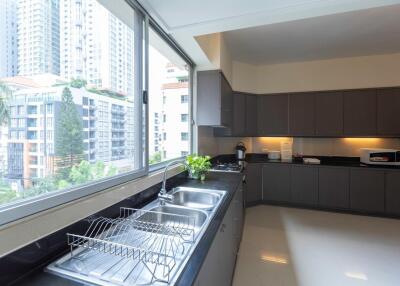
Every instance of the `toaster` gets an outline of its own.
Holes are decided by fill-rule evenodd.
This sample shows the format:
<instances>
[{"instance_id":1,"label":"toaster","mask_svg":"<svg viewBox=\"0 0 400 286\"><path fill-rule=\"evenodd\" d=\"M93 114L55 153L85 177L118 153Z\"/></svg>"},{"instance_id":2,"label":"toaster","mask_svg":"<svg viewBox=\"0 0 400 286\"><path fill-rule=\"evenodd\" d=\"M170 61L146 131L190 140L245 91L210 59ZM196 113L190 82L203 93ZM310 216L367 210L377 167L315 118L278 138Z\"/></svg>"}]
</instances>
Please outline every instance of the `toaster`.
<instances>
[{"instance_id":1,"label":"toaster","mask_svg":"<svg viewBox=\"0 0 400 286\"><path fill-rule=\"evenodd\" d=\"M361 163L367 164L380 165L399 165L400 167L400 150L392 149L379 149L365 148L361 148L360 151L360 159Z\"/></svg>"}]
</instances>

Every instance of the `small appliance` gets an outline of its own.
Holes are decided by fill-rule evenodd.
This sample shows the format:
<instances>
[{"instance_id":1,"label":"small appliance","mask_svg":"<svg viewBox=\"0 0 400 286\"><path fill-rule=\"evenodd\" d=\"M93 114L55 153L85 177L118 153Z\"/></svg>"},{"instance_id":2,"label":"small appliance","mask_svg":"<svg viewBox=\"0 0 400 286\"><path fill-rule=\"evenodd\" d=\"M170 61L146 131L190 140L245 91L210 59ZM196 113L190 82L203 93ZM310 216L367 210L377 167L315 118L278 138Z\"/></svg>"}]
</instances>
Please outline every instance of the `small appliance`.
<instances>
[{"instance_id":1,"label":"small appliance","mask_svg":"<svg viewBox=\"0 0 400 286\"><path fill-rule=\"evenodd\" d=\"M399 165L400 167L400 150L392 149L381 149L365 148L361 148L360 151L360 162L365 164L380 165Z\"/></svg>"},{"instance_id":2,"label":"small appliance","mask_svg":"<svg viewBox=\"0 0 400 286\"><path fill-rule=\"evenodd\" d=\"M246 149L246 148L243 142L239 142L236 146L235 148L236 152L236 157L237 161L240 166L244 166L246 154L245 155Z\"/></svg>"},{"instance_id":3,"label":"small appliance","mask_svg":"<svg viewBox=\"0 0 400 286\"><path fill-rule=\"evenodd\" d=\"M280 160L281 158L281 152L279 151L272 150L268 152L268 159L271 160Z\"/></svg>"}]
</instances>

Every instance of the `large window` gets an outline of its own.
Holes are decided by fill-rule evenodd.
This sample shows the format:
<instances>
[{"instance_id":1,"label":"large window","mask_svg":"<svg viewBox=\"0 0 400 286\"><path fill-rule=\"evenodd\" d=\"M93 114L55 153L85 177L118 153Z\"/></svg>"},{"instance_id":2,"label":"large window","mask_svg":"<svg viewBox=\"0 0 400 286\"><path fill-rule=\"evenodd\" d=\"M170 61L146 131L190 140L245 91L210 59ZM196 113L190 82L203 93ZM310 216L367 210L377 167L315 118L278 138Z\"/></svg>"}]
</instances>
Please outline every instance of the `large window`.
<instances>
[{"instance_id":1,"label":"large window","mask_svg":"<svg viewBox=\"0 0 400 286\"><path fill-rule=\"evenodd\" d=\"M6 1L0 12L3 24L0 28L2 37L0 48L0 207L1 215L0 224L135 178L146 173L146 163L144 159L144 148L142 91L143 75L142 69L143 16L122 0L112 1L80 0L27 0L23 1ZM153 132L154 126L159 124L160 131L168 134L167 139L172 138L176 135L170 131L171 127L155 117L154 111L163 116L167 113L166 122L176 120L169 110L174 109L173 96L176 92L163 88L170 83L182 87L178 94L187 93L187 82L183 85L178 81L162 82L168 78L161 78L157 93L166 95L166 105L159 104L152 108ZM172 65L180 72L170 77L187 78L187 70L180 62L170 61L159 53L159 68L165 70ZM152 138L151 146L157 145L161 151L167 150L170 156L176 156L175 152L187 151L187 145L173 151L162 139ZM102 6L108 3L109 7Z\"/></svg>"},{"instance_id":2,"label":"large window","mask_svg":"<svg viewBox=\"0 0 400 286\"><path fill-rule=\"evenodd\" d=\"M190 124L189 115L191 110L189 98L190 90L189 80L190 76L190 71L189 64L172 49L160 36L155 30L149 29L149 36L149 124L148 128L149 140L149 164L151 165L185 156L190 152L190 140L189 136L191 128Z\"/></svg>"}]
</instances>

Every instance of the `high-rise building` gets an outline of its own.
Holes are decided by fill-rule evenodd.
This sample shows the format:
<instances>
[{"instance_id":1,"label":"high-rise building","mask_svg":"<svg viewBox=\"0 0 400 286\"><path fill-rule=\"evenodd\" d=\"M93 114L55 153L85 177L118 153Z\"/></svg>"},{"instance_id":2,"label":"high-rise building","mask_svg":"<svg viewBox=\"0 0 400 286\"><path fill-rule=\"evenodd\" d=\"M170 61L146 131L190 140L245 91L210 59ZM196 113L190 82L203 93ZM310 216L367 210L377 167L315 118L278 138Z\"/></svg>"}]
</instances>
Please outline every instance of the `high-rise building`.
<instances>
[{"instance_id":1,"label":"high-rise building","mask_svg":"<svg viewBox=\"0 0 400 286\"><path fill-rule=\"evenodd\" d=\"M0 3L0 77L6 77L13 76L17 74L17 27L16 4L17 0L1 0Z\"/></svg>"},{"instance_id":2,"label":"high-rise building","mask_svg":"<svg viewBox=\"0 0 400 286\"><path fill-rule=\"evenodd\" d=\"M149 116L150 125L149 136L149 150L151 163L156 163L157 160L166 160L186 156L189 152L189 142L190 126L188 94L189 90L188 79L188 71L183 67L179 67L171 63L167 63L163 75L163 82L159 90L151 91L150 97L155 97L157 102L153 101L154 105L150 105ZM159 159L153 157L158 154Z\"/></svg>"},{"instance_id":3,"label":"high-rise building","mask_svg":"<svg viewBox=\"0 0 400 286\"><path fill-rule=\"evenodd\" d=\"M60 39L61 47L61 76L67 80L74 78L85 79L90 87L101 89L107 89L125 95L133 95L134 51L134 34L133 29L120 20L95 0L60 0L60 13L61 35Z\"/></svg>"},{"instance_id":4,"label":"high-rise building","mask_svg":"<svg viewBox=\"0 0 400 286\"><path fill-rule=\"evenodd\" d=\"M27 76L47 73L58 75L60 74L60 35L59 0L17 0L17 27L18 49L18 74Z\"/></svg>"},{"instance_id":5,"label":"high-rise building","mask_svg":"<svg viewBox=\"0 0 400 286\"><path fill-rule=\"evenodd\" d=\"M54 175L57 168L57 160L60 159L56 153L57 147L57 124L59 120L63 89L68 85L61 85L60 78L48 76L49 82L43 82L41 76L7 78L3 81L14 90L13 98L9 101L10 111L10 118L8 130L8 141L7 178L20 182L22 186L27 187L31 186L34 180ZM93 163L100 161L117 168L119 172L130 170L134 161L134 121L133 102L123 97L110 96L105 93L90 92L83 88L75 88L69 87L76 107L82 119L83 133L83 159Z\"/></svg>"}]
</instances>

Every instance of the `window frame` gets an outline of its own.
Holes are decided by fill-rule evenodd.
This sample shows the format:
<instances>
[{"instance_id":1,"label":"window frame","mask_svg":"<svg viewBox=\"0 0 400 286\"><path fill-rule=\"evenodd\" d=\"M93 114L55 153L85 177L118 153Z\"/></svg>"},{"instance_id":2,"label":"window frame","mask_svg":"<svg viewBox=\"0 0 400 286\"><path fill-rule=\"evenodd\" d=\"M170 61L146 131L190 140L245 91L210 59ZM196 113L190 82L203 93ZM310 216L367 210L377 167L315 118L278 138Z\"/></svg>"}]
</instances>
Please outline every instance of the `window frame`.
<instances>
[{"instance_id":1,"label":"window frame","mask_svg":"<svg viewBox=\"0 0 400 286\"><path fill-rule=\"evenodd\" d=\"M193 152L193 73L195 66L193 62L177 43L158 24L136 0L124 0L131 8L135 10L134 39L136 43L142 43L142 45L135 45L135 52L134 56L135 64L135 86L139 101L138 101L140 113L137 117L139 126L139 143L136 153L139 159L139 163L140 169L131 171L120 175L113 176L75 187L52 192L17 202L5 204L0 207L0 226L10 223L35 214L103 191L140 178L160 169L170 162L176 160L181 160L185 157L180 157L149 166L149 137L148 133L149 119L149 106L145 100L145 96L148 90L149 48L149 31L150 27L160 35L164 41L180 55L187 63L189 68L188 93L189 115L188 113L189 135L189 154Z\"/></svg>"},{"instance_id":2,"label":"window frame","mask_svg":"<svg viewBox=\"0 0 400 286\"><path fill-rule=\"evenodd\" d=\"M192 60L183 50L176 42L176 41L167 34L158 24L154 19L149 16L149 29L151 28L156 33L160 36L163 41L168 45L187 63L188 69L188 93L186 94L187 98L187 102L180 102L181 104L188 103L188 119L187 123L189 128L188 129L188 141L189 147L188 154L192 154L194 151L194 146L193 142L194 138L193 134L194 126L193 114L194 110L193 101L193 78L195 66L194 62ZM168 164L174 161L180 161L184 160L187 156L181 156L150 165L148 164L149 160L149 153L147 159L147 163L149 168L149 172L154 172L163 168ZM149 124L146 126L147 134L148 132ZM134 0L125 0L128 1L136 1ZM148 57L147 60L148 63Z\"/></svg>"},{"instance_id":3,"label":"window frame","mask_svg":"<svg viewBox=\"0 0 400 286\"><path fill-rule=\"evenodd\" d=\"M137 104L139 105L138 125L142 127L138 127L138 143L136 155L139 159L138 163L139 169L130 171L119 175L105 178L74 187L48 193L20 201L8 203L0 206L0 226L23 218L70 202L117 186L144 176L148 174L148 167L147 160L144 159L147 147L146 134L143 127L145 124L143 117L147 118L146 108L143 99L142 92L148 88L145 82L147 77L146 60L147 56L145 47L148 45L148 39L145 32L147 29L148 18L141 9L137 9L130 1L124 0L130 7L135 10L134 25L134 37L136 43L143 43L143 45L134 45L135 53L135 79L135 98L139 99ZM140 144L141 141L146 144Z\"/></svg>"}]
</instances>

